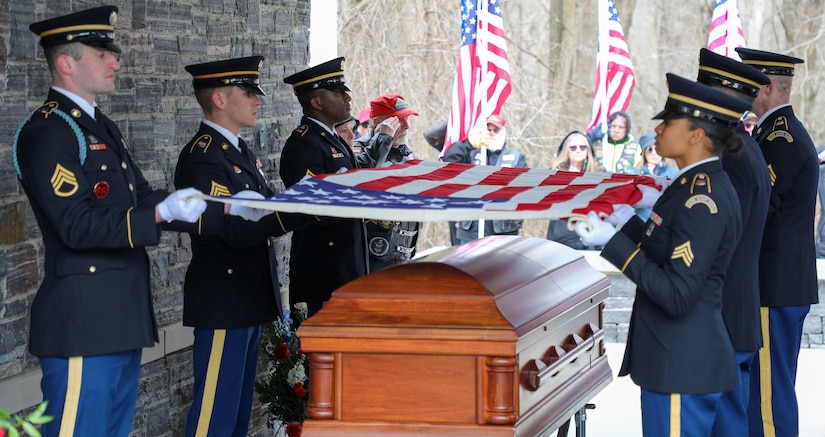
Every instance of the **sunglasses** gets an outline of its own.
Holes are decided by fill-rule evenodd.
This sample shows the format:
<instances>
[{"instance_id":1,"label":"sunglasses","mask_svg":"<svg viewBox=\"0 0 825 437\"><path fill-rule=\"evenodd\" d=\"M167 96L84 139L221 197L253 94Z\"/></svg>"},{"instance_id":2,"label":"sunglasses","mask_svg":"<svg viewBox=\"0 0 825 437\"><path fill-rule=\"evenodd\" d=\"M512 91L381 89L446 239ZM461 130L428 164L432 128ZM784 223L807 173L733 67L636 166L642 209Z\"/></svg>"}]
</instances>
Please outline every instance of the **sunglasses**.
<instances>
[{"instance_id":1,"label":"sunglasses","mask_svg":"<svg viewBox=\"0 0 825 437\"><path fill-rule=\"evenodd\" d=\"M576 151L577 149L580 151L586 151L588 147L587 145L572 145L568 148L572 151Z\"/></svg>"}]
</instances>

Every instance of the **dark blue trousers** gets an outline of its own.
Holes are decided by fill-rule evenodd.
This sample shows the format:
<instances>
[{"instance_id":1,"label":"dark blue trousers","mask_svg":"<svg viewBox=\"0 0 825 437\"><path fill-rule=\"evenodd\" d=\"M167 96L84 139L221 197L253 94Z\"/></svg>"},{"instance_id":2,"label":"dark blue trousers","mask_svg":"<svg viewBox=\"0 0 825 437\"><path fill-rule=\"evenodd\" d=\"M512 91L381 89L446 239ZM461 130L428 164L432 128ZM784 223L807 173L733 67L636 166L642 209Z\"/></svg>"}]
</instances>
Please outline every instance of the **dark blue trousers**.
<instances>
[{"instance_id":1,"label":"dark blue trousers","mask_svg":"<svg viewBox=\"0 0 825 437\"><path fill-rule=\"evenodd\" d=\"M642 426L643 436L650 437L664 437L668 436L691 437L706 437L710 435L714 422L721 393L712 393L695 395L672 393L660 393L642 389L641 394Z\"/></svg>"},{"instance_id":2,"label":"dark blue trousers","mask_svg":"<svg viewBox=\"0 0 825 437\"><path fill-rule=\"evenodd\" d=\"M749 436L754 437L768 437L799 436L798 404L795 389L798 357L800 348L804 321L810 309L810 305L783 307L761 307L762 315L763 347L755 358L751 379L750 399L748 412L749 418Z\"/></svg>"},{"instance_id":3,"label":"dark blue trousers","mask_svg":"<svg viewBox=\"0 0 825 437\"><path fill-rule=\"evenodd\" d=\"M44 400L49 402L46 411L47 415L53 416L53 421L42 425L41 431L43 437L56 437L60 435L122 437L127 437L130 433L137 396L140 373L141 349L117 353L85 357L80 356L67 358L49 357L39 359L43 374L41 385Z\"/></svg>"},{"instance_id":4,"label":"dark blue trousers","mask_svg":"<svg viewBox=\"0 0 825 437\"><path fill-rule=\"evenodd\" d=\"M727 392L723 392L721 396L715 421L711 435L715 437L723 437L741 435L745 435L745 431L748 426L748 410L751 372L754 359L756 352L752 352L736 351L736 357L739 374L739 385L732 390Z\"/></svg>"},{"instance_id":5,"label":"dark blue trousers","mask_svg":"<svg viewBox=\"0 0 825 437\"><path fill-rule=\"evenodd\" d=\"M246 437L248 429L254 393L254 387L261 331L259 326L245 328L231 329L195 329L193 351L194 379L194 399L188 415L185 435L189 437L198 436Z\"/></svg>"}]
</instances>

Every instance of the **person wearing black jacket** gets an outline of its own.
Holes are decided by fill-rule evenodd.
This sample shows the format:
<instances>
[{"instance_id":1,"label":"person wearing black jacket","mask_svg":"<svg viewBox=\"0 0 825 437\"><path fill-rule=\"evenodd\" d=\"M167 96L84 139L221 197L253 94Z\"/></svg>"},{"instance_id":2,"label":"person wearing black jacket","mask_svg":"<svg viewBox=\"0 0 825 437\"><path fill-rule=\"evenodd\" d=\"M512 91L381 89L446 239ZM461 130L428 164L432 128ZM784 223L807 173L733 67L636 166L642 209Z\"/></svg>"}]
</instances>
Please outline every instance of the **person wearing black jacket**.
<instances>
[{"instance_id":1,"label":"person wearing black jacket","mask_svg":"<svg viewBox=\"0 0 825 437\"><path fill-rule=\"evenodd\" d=\"M261 326L281 316L281 302L276 259L271 239L316 220L313 216L257 210L235 204L228 208L229 215L205 218L206 222L220 223L212 229L201 228L191 233L192 257L185 277L183 319L184 325L194 327L193 363L194 371L194 399L189 411L186 427L186 436L208 435L245 436L249 425L261 332ZM254 127L264 93L259 84L259 71L264 60L260 55L191 65L184 67L192 76L195 95L205 115L198 131L180 153L175 173L175 184L177 188L194 187L211 195L258 199L275 195L263 179L262 164L239 134L242 128Z\"/></svg>"},{"instance_id":2,"label":"person wearing black jacket","mask_svg":"<svg viewBox=\"0 0 825 437\"><path fill-rule=\"evenodd\" d=\"M419 116L409 105L403 97L397 94L386 94L370 101L370 123L372 127L371 131L354 141L361 146L361 153L356 157L359 167L366 168L383 167L390 164L406 162L415 158L412 150L407 145L409 125L409 116ZM370 258L370 271L372 272L408 261L415 255L419 228L419 222L410 222L367 219L366 223L368 247Z\"/></svg>"},{"instance_id":3,"label":"person wearing black jacket","mask_svg":"<svg viewBox=\"0 0 825 437\"><path fill-rule=\"evenodd\" d=\"M748 427L748 410L751 369L755 354L762 345L759 295L759 252L767 213L771 187L767 165L758 144L743 127L736 129L746 144L739 154L725 154L722 158L723 168L728 175L739 198L743 223L743 233L727 271L723 291L723 313L736 353L740 382L736 388L722 395L712 435L721 437L735 435ZM751 103L758 94L761 86L770 83L769 78L757 69L706 49L700 49L698 82Z\"/></svg>"},{"instance_id":4,"label":"person wearing black jacket","mask_svg":"<svg viewBox=\"0 0 825 437\"><path fill-rule=\"evenodd\" d=\"M641 389L642 426L644 435L710 435L722 394L739 385L735 353L722 312L723 286L727 269L742 234L741 208L734 188L720 161L722 153L735 153L743 147L743 139L737 132L741 117L751 103L672 74L667 74L669 93L664 109L653 118L663 120L655 129L658 154L676 161L680 171L654 204L648 220L644 223L627 204L615 206L613 216L604 221L593 212L588 213L589 221L577 223L576 230L586 244L605 246L600 254L637 285L625 352L619 376L629 375Z\"/></svg>"},{"instance_id":5,"label":"person wearing black jacket","mask_svg":"<svg viewBox=\"0 0 825 437\"><path fill-rule=\"evenodd\" d=\"M795 389L797 361L802 338L803 324L812 304L818 303L818 289L814 241L811 228L814 222L819 164L814 144L804 126L796 116L789 102L795 65L805 61L796 57L746 48L736 48L744 63L762 71L770 78L770 83L762 86L753 103L753 111L760 116L754 137L759 144L770 172L772 188L760 253L759 268L763 345L752 371L749 413L751 436L774 435L799 435L798 407Z\"/></svg>"},{"instance_id":6,"label":"person wearing black jacket","mask_svg":"<svg viewBox=\"0 0 825 437\"><path fill-rule=\"evenodd\" d=\"M285 78L284 82L292 86L303 111L301 123L289 136L282 150L279 173L286 187L292 186L308 175L327 174L358 167L354 155L348 146L334 134L333 125L350 117L351 100L344 76L344 58L340 57L301 71ZM308 316L315 314L330 297L333 291L348 282L366 274L368 269L364 220L355 219L331 218L293 231L290 256L289 293L291 303L307 302Z\"/></svg>"},{"instance_id":7,"label":"person wearing black jacket","mask_svg":"<svg viewBox=\"0 0 825 437\"><path fill-rule=\"evenodd\" d=\"M53 79L46 102L27 117L14 137L13 162L38 224L45 249L43 280L32 303L29 351L40 359L43 399L49 402L45 413L54 419L41 427L42 435L49 437L61 435L127 437L130 432L138 390L142 349L158 342L158 331L152 303L149 260L145 248L159 244L163 227L192 226L207 208L207 202L192 197L198 190L180 190L174 193L153 189L130 156L128 142L115 123L96 106L96 96L115 91L115 74L120 68L114 36L118 7L102 6L33 23L29 29L38 35Z\"/></svg>"}]
</instances>

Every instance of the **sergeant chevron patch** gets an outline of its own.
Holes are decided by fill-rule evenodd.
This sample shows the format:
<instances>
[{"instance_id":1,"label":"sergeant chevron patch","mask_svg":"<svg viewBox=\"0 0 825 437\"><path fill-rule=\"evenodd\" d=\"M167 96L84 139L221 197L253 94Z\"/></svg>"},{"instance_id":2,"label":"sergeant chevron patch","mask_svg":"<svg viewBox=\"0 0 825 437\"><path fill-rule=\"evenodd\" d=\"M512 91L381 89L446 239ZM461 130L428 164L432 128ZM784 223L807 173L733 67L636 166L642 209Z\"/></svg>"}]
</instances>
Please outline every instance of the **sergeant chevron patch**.
<instances>
[{"instance_id":1,"label":"sergeant chevron patch","mask_svg":"<svg viewBox=\"0 0 825 437\"><path fill-rule=\"evenodd\" d=\"M79 185L75 174L58 163L50 180L55 194L59 197L69 197L76 193Z\"/></svg>"},{"instance_id":2,"label":"sergeant chevron patch","mask_svg":"<svg viewBox=\"0 0 825 437\"><path fill-rule=\"evenodd\" d=\"M231 192L229 191L228 187L220 184L212 180L210 194L212 196L231 196Z\"/></svg>"},{"instance_id":3,"label":"sergeant chevron patch","mask_svg":"<svg viewBox=\"0 0 825 437\"><path fill-rule=\"evenodd\" d=\"M772 164L769 164L768 167L769 172L771 181L771 185L774 186L777 177L772 167Z\"/></svg>"},{"instance_id":4,"label":"sergeant chevron patch","mask_svg":"<svg viewBox=\"0 0 825 437\"><path fill-rule=\"evenodd\" d=\"M694 258L694 255L692 251L690 241L688 241L676 247L675 247L671 257L671 259L681 259L685 263L687 267L690 267Z\"/></svg>"}]
</instances>

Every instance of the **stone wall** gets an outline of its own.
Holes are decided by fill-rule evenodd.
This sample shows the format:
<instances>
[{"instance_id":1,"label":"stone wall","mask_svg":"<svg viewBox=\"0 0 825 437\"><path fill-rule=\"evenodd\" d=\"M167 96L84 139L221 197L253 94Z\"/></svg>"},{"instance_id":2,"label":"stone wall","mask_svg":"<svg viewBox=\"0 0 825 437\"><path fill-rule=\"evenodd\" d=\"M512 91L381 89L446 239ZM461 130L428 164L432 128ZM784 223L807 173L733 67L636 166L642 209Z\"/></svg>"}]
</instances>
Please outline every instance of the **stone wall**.
<instances>
[{"instance_id":1,"label":"stone wall","mask_svg":"<svg viewBox=\"0 0 825 437\"><path fill-rule=\"evenodd\" d=\"M300 118L300 109L290 87L281 82L281 78L307 66L310 0L204 0L200 1L132 0L109 0L120 9L116 26L116 39L121 48L121 69L117 77L117 91L97 99L104 113L115 121L132 144L130 153L154 188L171 188L175 163L181 147L193 136L203 115L192 94L191 77L183 68L187 64L260 54L266 57L261 86L266 92L257 126L241 133L261 160L270 183L279 192L282 186L277 173L281 145ZM44 101L51 80L37 37L27 29L32 22L95 6L101 2L53 0L14 0L0 2L0 407L14 411L27 409L39 402L39 362L27 352L29 309L43 273L44 250L32 211L16 179L11 157L11 140L24 117ZM165 232L160 246L149 249L154 303L161 330L161 344L146 351L132 436L161 436L182 435L185 415L192 398L191 331L180 326L182 311L182 283L190 255L188 236ZM253 436L266 434L261 413L255 413ZM288 239L281 239L278 248L281 267L288 254ZM280 269L282 285L287 286L287 271Z\"/></svg>"}]
</instances>

